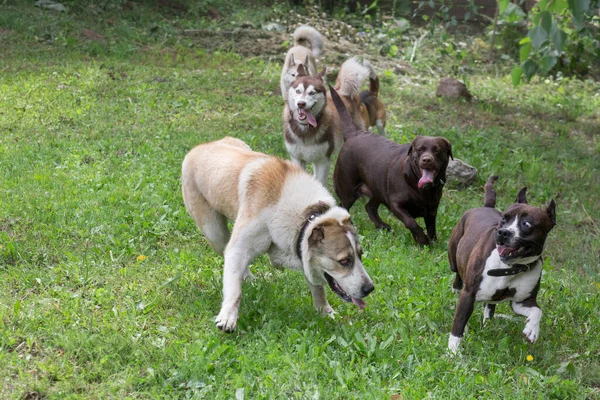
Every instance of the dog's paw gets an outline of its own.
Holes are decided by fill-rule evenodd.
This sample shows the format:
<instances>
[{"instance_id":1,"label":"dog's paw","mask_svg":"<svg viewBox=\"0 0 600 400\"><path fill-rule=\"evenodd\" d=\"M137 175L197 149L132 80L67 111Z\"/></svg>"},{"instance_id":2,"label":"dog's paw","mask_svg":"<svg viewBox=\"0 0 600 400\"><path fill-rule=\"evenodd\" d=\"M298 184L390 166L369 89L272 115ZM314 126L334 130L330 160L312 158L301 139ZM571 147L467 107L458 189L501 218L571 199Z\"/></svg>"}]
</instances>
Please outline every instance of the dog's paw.
<instances>
[{"instance_id":1,"label":"dog's paw","mask_svg":"<svg viewBox=\"0 0 600 400\"><path fill-rule=\"evenodd\" d=\"M329 305L326 306L322 308L321 315L324 317L328 317L332 319L335 319L335 314L337 314L337 312Z\"/></svg>"},{"instance_id":2,"label":"dog's paw","mask_svg":"<svg viewBox=\"0 0 600 400\"><path fill-rule=\"evenodd\" d=\"M376 226L377 229L381 229L385 230L389 232L393 230L392 229L390 225L382 222L381 224Z\"/></svg>"},{"instance_id":3,"label":"dog's paw","mask_svg":"<svg viewBox=\"0 0 600 400\"><path fill-rule=\"evenodd\" d=\"M254 282L256 279L257 278L253 275L249 269L247 269L243 276L243 280L247 282Z\"/></svg>"},{"instance_id":4,"label":"dog's paw","mask_svg":"<svg viewBox=\"0 0 600 400\"><path fill-rule=\"evenodd\" d=\"M427 235L422 231L418 232L415 232L413 235L415 241L420 245L422 245L422 246L431 244L431 241Z\"/></svg>"},{"instance_id":5,"label":"dog's paw","mask_svg":"<svg viewBox=\"0 0 600 400\"><path fill-rule=\"evenodd\" d=\"M459 352L459 346L463 338L455 336L451 334L449 338L448 345L448 350L451 355L457 355Z\"/></svg>"},{"instance_id":6,"label":"dog's paw","mask_svg":"<svg viewBox=\"0 0 600 400\"><path fill-rule=\"evenodd\" d=\"M234 331L236 327L238 317L237 312L229 312L221 311L217 317L215 323L217 328L225 332L229 333Z\"/></svg>"},{"instance_id":7,"label":"dog's paw","mask_svg":"<svg viewBox=\"0 0 600 400\"><path fill-rule=\"evenodd\" d=\"M531 343L535 343L538 338L539 334L539 325L535 324L532 324L528 323L523 331L523 336L524 334L525 339Z\"/></svg>"}]
</instances>

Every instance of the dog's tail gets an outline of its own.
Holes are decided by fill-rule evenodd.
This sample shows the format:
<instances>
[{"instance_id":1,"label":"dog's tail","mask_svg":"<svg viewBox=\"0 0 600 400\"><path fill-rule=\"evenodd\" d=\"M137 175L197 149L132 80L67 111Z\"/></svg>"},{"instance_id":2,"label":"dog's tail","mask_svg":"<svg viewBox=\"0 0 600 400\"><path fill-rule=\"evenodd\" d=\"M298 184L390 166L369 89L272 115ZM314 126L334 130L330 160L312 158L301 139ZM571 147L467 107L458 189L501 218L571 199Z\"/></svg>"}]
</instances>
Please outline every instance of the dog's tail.
<instances>
[{"instance_id":1,"label":"dog's tail","mask_svg":"<svg viewBox=\"0 0 600 400\"><path fill-rule=\"evenodd\" d=\"M352 121L350 114L338 93L330 84L329 87L332 100L339 114L342 132L343 132L344 140L348 140L350 138L360 134L360 130L356 127Z\"/></svg>"},{"instance_id":2,"label":"dog's tail","mask_svg":"<svg viewBox=\"0 0 600 400\"><path fill-rule=\"evenodd\" d=\"M485 196L484 207L494 208L495 206L496 196L496 192L494 188L494 184L497 180L499 176L495 176L491 175L488 179L485 185L484 186Z\"/></svg>"},{"instance_id":3,"label":"dog's tail","mask_svg":"<svg viewBox=\"0 0 600 400\"><path fill-rule=\"evenodd\" d=\"M295 45L303 46L311 49L314 56L317 57L321 54L323 46L323 40L321 34L314 28L310 26L306 25L302 25L295 30L293 36L294 37Z\"/></svg>"},{"instance_id":4,"label":"dog's tail","mask_svg":"<svg viewBox=\"0 0 600 400\"><path fill-rule=\"evenodd\" d=\"M378 96L379 86L379 80L377 74L374 69L372 65L365 59L363 61L363 65L368 69L369 73L369 81L370 79L369 91L372 94L377 97Z\"/></svg>"},{"instance_id":5,"label":"dog's tail","mask_svg":"<svg viewBox=\"0 0 600 400\"><path fill-rule=\"evenodd\" d=\"M351 97L358 93L363 82L369 74L369 69L359 62L356 57L351 57L343 63L338 75L336 85L335 87L339 94L347 97Z\"/></svg>"}]
</instances>

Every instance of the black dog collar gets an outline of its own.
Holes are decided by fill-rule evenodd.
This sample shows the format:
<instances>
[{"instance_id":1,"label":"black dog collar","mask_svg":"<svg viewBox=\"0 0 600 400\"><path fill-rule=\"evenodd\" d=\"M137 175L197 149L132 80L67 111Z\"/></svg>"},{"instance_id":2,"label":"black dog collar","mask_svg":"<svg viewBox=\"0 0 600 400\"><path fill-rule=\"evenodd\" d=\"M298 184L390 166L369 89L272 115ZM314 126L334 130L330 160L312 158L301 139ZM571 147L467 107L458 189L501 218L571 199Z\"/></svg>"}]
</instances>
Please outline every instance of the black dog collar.
<instances>
[{"instance_id":1,"label":"black dog collar","mask_svg":"<svg viewBox=\"0 0 600 400\"><path fill-rule=\"evenodd\" d=\"M317 217L323 214L325 211L323 212L315 212L310 215L305 221L299 232L298 237L296 243L296 254L301 261L302 261L302 248L301 250L302 243L305 233L306 230L310 222L311 222Z\"/></svg>"},{"instance_id":2,"label":"black dog collar","mask_svg":"<svg viewBox=\"0 0 600 400\"><path fill-rule=\"evenodd\" d=\"M507 268L493 269L487 272L488 275L494 277L507 276L514 275L530 271L541 258L537 258L536 260L529 264L514 264L511 268Z\"/></svg>"}]
</instances>

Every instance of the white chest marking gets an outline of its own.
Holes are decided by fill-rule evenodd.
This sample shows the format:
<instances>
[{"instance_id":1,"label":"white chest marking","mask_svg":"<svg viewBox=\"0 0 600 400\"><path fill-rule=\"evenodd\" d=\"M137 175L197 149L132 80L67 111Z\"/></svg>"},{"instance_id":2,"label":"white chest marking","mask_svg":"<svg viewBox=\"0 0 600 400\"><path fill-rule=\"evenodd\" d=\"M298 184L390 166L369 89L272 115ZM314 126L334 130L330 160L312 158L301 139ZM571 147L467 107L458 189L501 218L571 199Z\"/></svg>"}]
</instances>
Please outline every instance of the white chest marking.
<instances>
[{"instance_id":1,"label":"white chest marking","mask_svg":"<svg viewBox=\"0 0 600 400\"><path fill-rule=\"evenodd\" d=\"M482 279L479 289L476 294L476 300L490 303L492 298L496 292L506 289L516 289L514 296L503 299L501 301L513 300L519 302L524 300L529 297L532 290L537 283L541 275L542 269L542 262L538 261L534 267L530 271L512 276L494 277L490 276L486 273L491 269L510 268L510 266L502 262L499 256L497 249L494 249L486 261Z\"/></svg>"}]
</instances>

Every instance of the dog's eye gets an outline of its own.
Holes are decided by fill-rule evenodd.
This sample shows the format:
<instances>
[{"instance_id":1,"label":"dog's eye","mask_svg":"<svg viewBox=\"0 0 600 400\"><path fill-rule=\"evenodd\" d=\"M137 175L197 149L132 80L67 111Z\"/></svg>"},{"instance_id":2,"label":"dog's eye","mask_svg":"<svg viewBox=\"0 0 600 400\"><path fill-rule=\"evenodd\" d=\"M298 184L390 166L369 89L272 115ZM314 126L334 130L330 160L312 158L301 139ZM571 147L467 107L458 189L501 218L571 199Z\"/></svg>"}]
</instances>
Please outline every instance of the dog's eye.
<instances>
[{"instance_id":1,"label":"dog's eye","mask_svg":"<svg viewBox=\"0 0 600 400\"><path fill-rule=\"evenodd\" d=\"M345 267L346 267L350 266L351 262L351 259L349 258L343 258L345 259L338 260L339 264Z\"/></svg>"},{"instance_id":2,"label":"dog's eye","mask_svg":"<svg viewBox=\"0 0 600 400\"><path fill-rule=\"evenodd\" d=\"M528 221L523 221L522 224L525 228L531 228L532 226L532 224Z\"/></svg>"},{"instance_id":3,"label":"dog's eye","mask_svg":"<svg viewBox=\"0 0 600 400\"><path fill-rule=\"evenodd\" d=\"M295 92L298 94L299 94L302 92L298 89L297 88Z\"/></svg>"},{"instance_id":4,"label":"dog's eye","mask_svg":"<svg viewBox=\"0 0 600 400\"><path fill-rule=\"evenodd\" d=\"M313 91L309 92L310 97L311 96L314 96L316 93Z\"/></svg>"}]
</instances>

